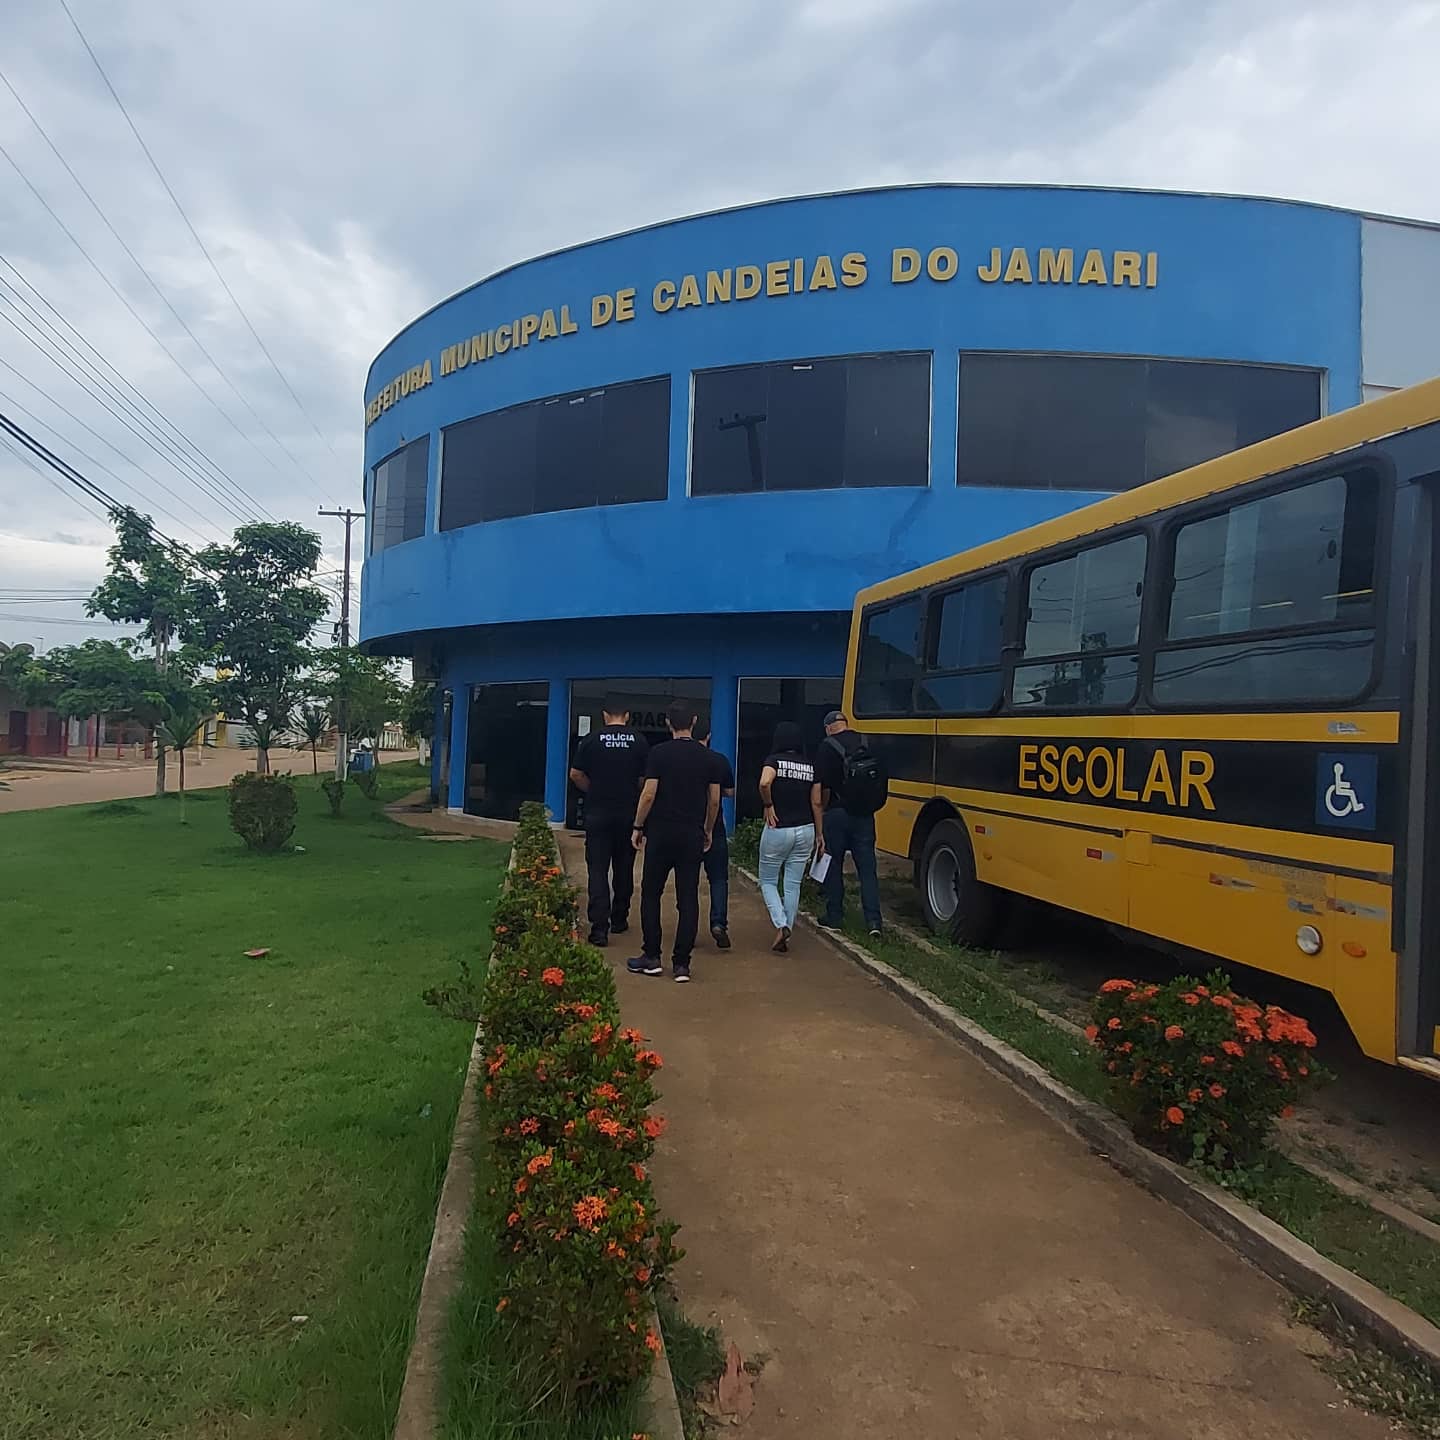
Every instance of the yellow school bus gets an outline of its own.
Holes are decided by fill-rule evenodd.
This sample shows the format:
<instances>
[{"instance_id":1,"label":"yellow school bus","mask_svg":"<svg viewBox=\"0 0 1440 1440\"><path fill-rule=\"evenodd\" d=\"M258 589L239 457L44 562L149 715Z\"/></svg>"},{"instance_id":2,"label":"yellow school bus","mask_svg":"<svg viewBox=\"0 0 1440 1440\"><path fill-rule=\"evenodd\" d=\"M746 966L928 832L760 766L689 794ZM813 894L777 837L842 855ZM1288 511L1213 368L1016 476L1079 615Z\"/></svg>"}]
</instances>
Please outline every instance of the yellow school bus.
<instances>
[{"instance_id":1,"label":"yellow school bus","mask_svg":"<svg viewBox=\"0 0 1440 1440\"><path fill-rule=\"evenodd\" d=\"M1010 896L1026 896L1099 918L1119 931L1172 951L1187 967L1234 961L1330 991L1366 1054L1440 1076L1440 385L1438 379L1331 417L863 590L855 602L845 684L847 714L889 764L891 798L876 820L879 849L909 859L930 926L962 942L983 945L993 937Z\"/></svg>"}]
</instances>

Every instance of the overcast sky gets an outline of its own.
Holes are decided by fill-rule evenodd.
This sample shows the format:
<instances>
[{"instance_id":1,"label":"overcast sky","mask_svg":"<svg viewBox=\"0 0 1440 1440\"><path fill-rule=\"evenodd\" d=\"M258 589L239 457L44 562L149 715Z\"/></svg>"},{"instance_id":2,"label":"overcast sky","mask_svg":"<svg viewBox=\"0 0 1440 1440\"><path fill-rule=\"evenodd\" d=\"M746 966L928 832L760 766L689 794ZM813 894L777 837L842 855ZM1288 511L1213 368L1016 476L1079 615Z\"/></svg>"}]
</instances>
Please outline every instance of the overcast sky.
<instances>
[{"instance_id":1,"label":"overcast sky","mask_svg":"<svg viewBox=\"0 0 1440 1440\"><path fill-rule=\"evenodd\" d=\"M1272 194L1439 220L1440 0L1365 6L1326 0L1033 0L1021 7L963 0L712 0L711 5L587 0L257 0L225 7L168 0L67 0L73 13L236 299L276 363L273 368L156 177L58 0L6 0L0 74L0 204L0 407L115 494L151 511L164 532L189 543L228 534L238 510L317 523L335 567L340 527L314 519L317 505L359 505L364 373L372 356L406 320L457 288L527 255L678 214L786 194L924 180L1094 183ZM58 644L85 638L80 604L31 596L88 590L102 569L108 526L0 447L0 639ZM48 301L144 398L101 369L145 421L111 398L161 453L126 428L25 338L57 324Z\"/></svg>"}]
</instances>

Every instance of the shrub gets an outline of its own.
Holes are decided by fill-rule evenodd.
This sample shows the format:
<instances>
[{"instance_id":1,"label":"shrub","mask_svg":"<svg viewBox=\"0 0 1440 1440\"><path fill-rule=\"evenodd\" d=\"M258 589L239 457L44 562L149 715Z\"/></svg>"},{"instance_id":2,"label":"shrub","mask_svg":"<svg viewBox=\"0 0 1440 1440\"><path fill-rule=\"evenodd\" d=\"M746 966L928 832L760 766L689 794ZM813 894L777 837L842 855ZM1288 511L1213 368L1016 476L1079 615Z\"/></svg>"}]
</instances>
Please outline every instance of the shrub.
<instances>
[{"instance_id":1,"label":"shrub","mask_svg":"<svg viewBox=\"0 0 1440 1440\"><path fill-rule=\"evenodd\" d=\"M289 841L295 827L297 803L293 782L286 774L242 772L231 780L228 790L229 817L231 826L250 849L258 851L278 851Z\"/></svg>"},{"instance_id":2,"label":"shrub","mask_svg":"<svg viewBox=\"0 0 1440 1440\"><path fill-rule=\"evenodd\" d=\"M340 818L345 786L344 780L334 775L328 775L321 778L320 785L328 802L332 818Z\"/></svg>"},{"instance_id":3,"label":"shrub","mask_svg":"<svg viewBox=\"0 0 1440 1440\"><path fill-rule=\"evenodd\" d=\"M493 925L496 954L514 950L530 932L569 938L575 936L579 915L577 893L556 869L541 874L540 878L530 878L529 872L513 871L507 891L496 904Z\"/></svg>"},{"instance_id":4,"label":"shrub","mask_svg":"<svg viewBox=\"0 0 1440 1440\"><path fill-rule=\"evenodd\" d=\"M1188 1162L1226 1172L1258 1161L1271 1126L1322 1073L1310 1054L1317 1040L1305 1021L1275 1006L1263 1007L1233 993L1227 976L1217 972L1204 984L1180 976L1163 987L1120 979L1107 980L1094 1000L1087 1036L1100 1049L1103 1066L1138 1137Z\"/></svg>"},{"instance_id":5,"label":"shrub","mask_svg":"<svg viewBox=\"0 0 1440 1440\"><path fill-rule=\"evenodd\" d=\"M529 933L522 938L504 964L492 963L484 987L482 1012L486 1033L518 1046L547 1043L576 1021L576 1006L584 1006L590 1019L601 1013L613 1020L617 1005L612 971L598 950L555 934Z\"/></svg>"},{"instance_id":6,"label":"shrub","mask_svg":"<svg viewBox=\"0 0 1440 1440\"><path fill-rule=\"evenodd\" d=\"M374 800L378 795L380 780L378 765L373 764L369 769L356 771L352 777L356 786L367 799Z\"/></svg>"}]
</instances>

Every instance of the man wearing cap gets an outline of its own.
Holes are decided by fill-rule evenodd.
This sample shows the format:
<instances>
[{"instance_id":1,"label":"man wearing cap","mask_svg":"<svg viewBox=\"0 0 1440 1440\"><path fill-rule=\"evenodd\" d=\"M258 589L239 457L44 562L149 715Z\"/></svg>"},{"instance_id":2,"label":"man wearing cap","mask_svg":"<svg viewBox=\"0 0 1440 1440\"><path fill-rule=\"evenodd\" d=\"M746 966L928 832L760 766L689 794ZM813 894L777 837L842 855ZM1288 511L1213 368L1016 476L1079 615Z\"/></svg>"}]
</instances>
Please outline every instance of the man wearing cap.
<instances>
[{"instance_id":1,"label":"man wearing cap","mask_svg":"<svg viewBox=\"0 0 1440 1440\"><path fill-rule=\"evenodd\" d=\"M888 795L888 777L881 759L870 751L863 735L850 729L845 715L834 709L824 716L825 740L820 746L815 763L815 779L821 786L824 806L823 839L831 861L822 887L826 905L821 922L827 928L839 929L843 922L844 898L843 865L847 849L854 858L865 920L871 937L879 937L881 929L874 814L883 806Z\"/></svg>"}]
</instances>

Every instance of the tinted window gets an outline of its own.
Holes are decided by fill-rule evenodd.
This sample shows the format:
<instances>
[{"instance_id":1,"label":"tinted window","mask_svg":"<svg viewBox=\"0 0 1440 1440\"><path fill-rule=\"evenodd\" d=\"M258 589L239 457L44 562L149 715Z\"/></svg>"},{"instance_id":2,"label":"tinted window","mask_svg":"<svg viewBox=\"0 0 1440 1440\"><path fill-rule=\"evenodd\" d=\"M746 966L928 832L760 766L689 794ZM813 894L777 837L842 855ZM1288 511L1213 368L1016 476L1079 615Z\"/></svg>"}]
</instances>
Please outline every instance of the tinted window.
<instances>
[{"instance_id":1,"label":"tinted window","mask_svg":"<svg viewBox=\"0 0 1440 1440\"><path fill-rule=\"evenodd\" d=\"M1113 708L1133 703L1139 666L1137 653L1147 544L1145 536L1135 534L1032 569L1029 576L1023 654L1025 658L1056 657L1037 664L1016 665L1010 697L1015 707Z\"/></svg>"},{"instance_id":2,"label":"tinted window","mask_svg":"<svg viewBox=\"0 0 1440 1440\"><path fill-rule=\"evenodd\" d=\"M1002 575L971 583L931 598L929 670L951 673L928 673L917 690L917 707L923 711L954 713L985 713L998 706L1003 689L1001 664L1004 636L1007 581Z\"/></svg>"},{"instance_id":3,"label":"tinted window","mask_svg":"<svg viewBox=\"0 0 1440 1440\"><path fill-rule=\"evenodd\" d=\"M1366 688L1373 665L1378 488L1368 476L1336 476L1238 505L1183 526L1176 532L1166 638L1172 643L1156 655L1153 688L1157 702L1167 704L1318 702L1352 699Z\"/></svg>"},{"instance_id":4,"label":"tinted window","mask_svg":"<svg viewBox=\"0 0 1440 1440\"><path fill-rule=\"evenodd\" d=\"M1025 656L1070 654L1090 650L1120 649L1137 645L1146 552L1145 536L1133 535L1036 568L1029 573L1028 612L1023 651Z\"/></svg>"},{"instance_id":5,"label":"tinted window","mask_svg":"<svg viewBox=\"0 0 1440 1440\"><path fill-rule=\"evenodd\" d=\"M421 437L390 456L375 467L373 471L370 546L372 553L424 534L426 524L429 464L429 435Z\"/></svg>"},{"instance_id":6,"label":"tinted window","mask_svg":"<svg viewBox=\"0 0 1440 1440\"><path fill-rule=\"evenodd\" d=\"M966 354L961 357L957 481L962 484L1051 489L1124 490L1317 419L1321 411L1319 371L1208 362L1042 355Z\"/></svg>"},{"instance_id":7,"label":"tinted window","mask_svg":"<svg viewBox=\"0 0 1440 1440\"><path fill-rule=\"evenodd\" d=\"M927 485L929 472L930 358L927 354L900 354L789 362L695 373L691 487L694 494L744 493L765 490Z\"/></svg>"},{"instance_id":8,"label":"tinted window","mask_svg":"<svg viewBox=\"0 0 1440 1440\"><path fill-rule=\"evenodd\" d=\"M440 528L448 530L485 520L598 505L665 499L668 486L670 381L662 378L556 396L480 416L444 430Z\"/></svg>"},{"instance_id":9,"label":"tinted window","mask_svg":"<svg viewBox=\"0 0 1440 1440\"><path fill-rule=\"evenodd\" d=\"M912 687L920 672L920 654L924 598L917 596L896 604L868 611L862 623L855 687L855 707L858 714L881 714L911 711L913 702Z\"/></svg>"},{"instance_id":10,"label":"tinted window","mask_svg":"<svg viewBox=\"0 0 1440 1440\"><path fill-rule=\"evenodd\" d=\"M1176 535L1167 639L1184 639L1315 624L1368 622L1372 616L1376 511L1374 486L1362 478L1336 477L1232 507L1221 514L1183 526Z\"/></svg>"}]
</instances>

